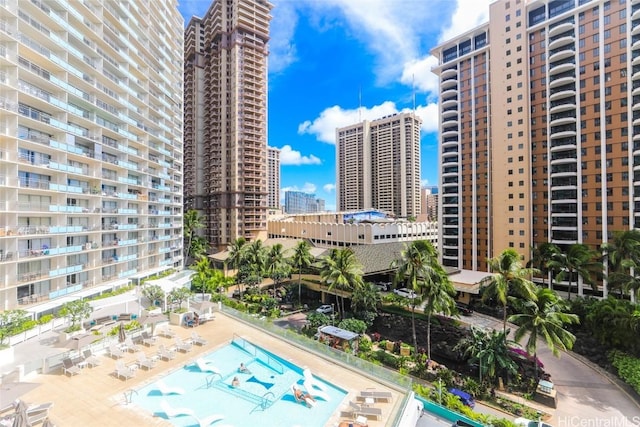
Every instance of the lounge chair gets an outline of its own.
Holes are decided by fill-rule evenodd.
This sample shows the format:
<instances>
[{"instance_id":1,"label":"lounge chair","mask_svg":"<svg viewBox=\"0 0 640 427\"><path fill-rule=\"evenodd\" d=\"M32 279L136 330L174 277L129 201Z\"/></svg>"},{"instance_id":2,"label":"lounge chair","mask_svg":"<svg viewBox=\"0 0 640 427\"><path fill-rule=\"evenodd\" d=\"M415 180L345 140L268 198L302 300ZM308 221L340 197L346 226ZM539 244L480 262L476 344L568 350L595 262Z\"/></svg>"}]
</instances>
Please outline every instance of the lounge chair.
<instances>
[{"instance_id":1,"label":"lounge chair","mask_svg":"<svg viewBox=\"0 0 640 427\"><path fill-rule=\"evenodd\" d=\"M92 367L98 366L101 364L101 360L99 358L92 354L92 352L90 349L86 349L83 353L84 361L86 364Z\"/></svg>"},{"instance_id":2,"label":"lounge chair","mask_svg":"<svg viewBox=\"0 0 640 427\"><path fill-rule=\"evenodd\" d=\"M328 391L326 385L316 379L308 368L303 369L303 374L306 382L307 380L310 384L310 385L323 391L326 392Z\"/></svg>"},{"instance_id":3,"label":"lounge chair","mask_svg":"<svg viewBox=\"0 0 640 427\"><path fill-rule=\"evenodd\" d=\"M308 397L302 398L298 397L297 393L298 389L296 384L291 385L291 390L294 397L297 402L302 403L309 407L314 407L316 403L313 399Z\"/></svg>"},{"instance_id":4,"label":"lounge chair","mask_svg":"<svg viewBox=\"0 0 640 427\"><path fill-rule=\"evenodd\" d=\"M65 358L62 360L63 366L63 371L65 374L69 374L71 376L81 373L81 368L73 363L73 361L69 358Z\"/></svg>"},{"instance_id":5,"label":"lounge chair","mask_svg":"<svg viewBox=\"0 0 640 427\"><path fill-rule=\"evenodd\" d=\"M156 359L148 358L145 353L141 352L139 352L137 358L137 363L140 368L145 368L148 370L156 366Z\"/></svg>"},{"instance_id":6,"label":"lounge chair","mask_svg":"<svg viewBox=\"0 0 640 427\"><path fill-rule=\"evenodd\" d=\"M120 347L119 347L115 344L111 344L108 349L110 358L111 357L117 359L121 358L125 356L125 354Z\"/></svg>"},{"instance_id":7,"label":"lounge chair","mask_svg":"<svg viewBox=\"0 0 640 427\"><path fill-rule=\"evenodd\" d=\"M213 373L220 374L220 373L219 369L212 364L213 363L202 358L198 358L195 363L200 370L200 371L205 372L209 372Z\"/></svg>"},{"instance_id":8,"label":"lounge chair","mask_svg":"<svg viewBox=\"0 0 640 427\"><path fill-rule=\"evenodd\" d=\"M192 343L189 341L183 341L181 338L177 337L175 339L175 344L178 351L187 352L191 351L192 349Z\"/></svg>"},{"instance_id":9,"label":"lounge chair","mask_svg":"<svg viewBox=\"0 0 640 427\"><path fill-rule=\"evenodd\" d=\"M164 337L169 338L174 338L176 337L176 333L171 329L167 326L163 327L158 329L158 334Z\"/></svg>"},{"instance_id":10,"label":"lounge chair","mask_svg":"<svg viewBox=\"0 0 640 427\"><path fill-rule=\"evenodd\" d=\"M371 417L379 420L382 415L382 410L379 408L365 406L349 400L349 409L342 411L342 413L347 415L354 416L363 416L367 419Z\"/></svg>"},{"instance_id":11,"label":"lounge chair","mask_svg":"<svg viewBox=\"0 0 640 427\"><path fill-rule=\"evenodd\" d=\"M198 425L201 427L207 427L216 422L224 419L224 416L220 414L213 414L209 416L208 416L201 420L194 416L194 418L198 421Z\"/></svg>"},{"instance_id":12,"label":"lounge chair","mask_svg":"<svg viewBox=\"0 0 640 427\"><path fill-rule=\"evenodd\" d=\"M117 378L121 378L122 377L125 381L135 376L135 370L134 368L125 366L123 362L119 360L119 361L116 362L116 367L115 374Z\"/></svg>"},{"instance_id":13,"label":"lounge chair","mask_svg":"<svg viewBox=\"0 0 640 427\"><path fill-rule=\"evenodd\" d=\"M318 389L314 388L309 380L304 380L303 385L307 393L315 398L319 397L320 398L326 401L329 401L330 399L327 393Z\"/></svg>"},{"instance_id":14,"label":"lounge chair","mask_svg":"<svg viewBox=\"0 0 640 427\"><path fill-rule=\"evenodd\" d=\"M391 401L392 397L392 393L390 392L384 391L366 390L360 392L360 397L365 398L373 398L375 402L376 401L383 401L387 402Z\"/></svg>"},{"instance_id":15,"label":"lounge chair","mask_svg":"<svg viewBox=\"0 0 640 427\"><path fill-rule=\"evenodd\" d=\"M147 331L143 331L141 335L142 337L142 341L144 345L150 346L154 345L157 341L157 338L153 336L150 335Z\"/></svg>"},{"instance_id":16,"label":"lounge chair","mask_svg":"<svg viewBox=\"0 0 640 427\"><path fill-rule=\"evenodd\" d=\"M169 361L170 360L174 359L176 355L175 350L166 347L162 344L160 344L158 350L157 354L161 359Z\"/></svg>"},{"instance_id":17,"label":"lounge chair","mask_svg":"<svg viewBox=\"0 0 640 427\"><path fill-rule=\"evenodd\" d=\"M28 419L29 425L34 425L43 422L49 415L49 410L54 406L53 402L47 402L47 403L31 405L27 408L26 413Z\"/></svg>"},{"instance_id":18,"label":"lounge chair","mask_svg":"<svg viewBox=\"0 0 640 427\"><path fill-rule=\"evenodd\" d=\"M142 351L139 345L135 344L130 336L127 336L124 343L124 347L125 347L127 351L136 352Z\"/></svg>"},{"instance_id":19,"label":"lounge chair","mask_svg":"<svg viewBox=\"0 0 640 427\"><path fill-rule=\"evenodd\" d=\"M162 381L163 380L158 380L155 384L158 391L163 395L175 394L179 394L180 395L185 393L184 389L183 389L179 387L173 387L169 386Z\"/></svg>"},{"instance_id":20,"label":"lounge chair","mask_svg":"<svg viewBox=\"0 0 640 427\"><path fill-rule=\"evenodd\" d=\"M207 340L200 336L197 332L193 331L191 335L191 340L194 344L202 346L206 345L208 342Z\"/></svg>"},{"instance_id":21,"label":"lounge chair","mask_svg":"<svg viewBox=\"0 0 640 427\"><path fill-rule=\"evenodd\" d=\"M167 415L168 418L171 418L179 416L195 416L193 410L189 408L174 408L169 405L165 400L162 400L160 404L163 412Z\"/></svg>"}]
</instances>

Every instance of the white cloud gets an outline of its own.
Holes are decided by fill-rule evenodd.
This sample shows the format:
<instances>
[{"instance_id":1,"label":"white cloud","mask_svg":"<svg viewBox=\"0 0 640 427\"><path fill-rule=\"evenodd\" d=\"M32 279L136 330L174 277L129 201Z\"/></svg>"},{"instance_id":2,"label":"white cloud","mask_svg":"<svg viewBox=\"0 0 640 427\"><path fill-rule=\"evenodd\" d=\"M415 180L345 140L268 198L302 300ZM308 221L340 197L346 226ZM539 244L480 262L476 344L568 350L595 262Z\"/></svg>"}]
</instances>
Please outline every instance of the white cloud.
<instances>
[{"instance_id":1,"label":"white cloud","mask_svg":"<svg viewBox=\"0 0 640 427\"><path fill-rule=\"evenodd\" d=\"M273 18L270 24L269 57L269 73L278 73L282 71L297 60L297 49L294 40L295 31L298 21L298 13L296 10L296 3L287 1L278 1L275 6L275 12L272 13Z\"/></svg>"},{"instance_id":2,"label":"white cloud","mask_svg":"<svg viewBox=\"0 0 640 427\"><path fill-rule=\"evenodd\" d=\"M364 107L357 109L344 109L339 106L330 107L321 112L319 117L313 120L307 120L298 126L298 133L315 135L316 139L319 141L331 144L335 144L335 132L336 128L348 126L366 120L374 120L379 119L385 116L401 112L392 101L386 101L383 103L370 108ZM438 109L436 103L431 103L426 105L420 105L416 107L416 113L422 120L422 124L421 131L428 133L438 131ZM402 110L402 112L412 111L408 107Z\"/></svg>"},{"instance_id":3,"label":"white cloud","mask_svg":"<svg viewBox=\"0 0 640 427\"><path fill-rule=\"evenodd\" d=\"M366 119L373 120L398 112L397 108L393 102L387 101L379 105L369 108L363 107L359 109L344 109L339 106L330 107L321 112L319 117L312 121L308 120L299 125L298 130L298 134L308 134L315 135L319 141L331 144L335 144L335 132L336 128L342 127L354 124Z\"/></svg>"},{"instance_id":4,"label":"white cloud","mask_svg":"<svg viewBox=\"0 0 640 427\"><path fill-rule=\"evenodd\" d=\"M416 90L426 92L437 93L439 88L438 77L430 71L434 66L438 65L438 61L436 57L430 55L420 59L415 58L405 63L400 80L403 84L415 87Z\"/></svg>"},{"instance_id":5,"label":"white cloud","mask_svg":"<svg viewBox=\"0 0 640 427\"><path fill-rule=\"evenodd\" d=\"M428 187L432 185L430 184L428 179L422 179L420 184L421 186L421 188Z\"/></svg>"},{"instance_id":6,"label":"white cloud","mask_svg":"<svg viewBox=\"0 0 640 427\"><path fill-rule=\"evenodd\" d=\"M284 145L280 150L280 159L281 165L307 165L322 164L321 160L317 157L313 155L305 156L301 155L300 151L293 150L290 145Z\"/></svg>"},{"instance_id":7,"label":"white cloud","mask_svg":"<svg viewBox=\"0 0 640 427\"><path fill-rule=\"evenodd\" d=\"M474 28L488 21L489 17L489 3L493 0L457 0L457 5L448 25L442 29L439 37L439 41L446 41Z\"/></svg>"},{"instance_id":8,"label":"white cloud","mask_svg":"<svg viewBox=\"0 0 640 427\"><path fill-rule=\"evenodd\" d=\"M325 192L329 193L334 191L335 189L335 184L331 183L327 183L329 184L326 184L322 187Z\"/></svg>"}]
</instances>

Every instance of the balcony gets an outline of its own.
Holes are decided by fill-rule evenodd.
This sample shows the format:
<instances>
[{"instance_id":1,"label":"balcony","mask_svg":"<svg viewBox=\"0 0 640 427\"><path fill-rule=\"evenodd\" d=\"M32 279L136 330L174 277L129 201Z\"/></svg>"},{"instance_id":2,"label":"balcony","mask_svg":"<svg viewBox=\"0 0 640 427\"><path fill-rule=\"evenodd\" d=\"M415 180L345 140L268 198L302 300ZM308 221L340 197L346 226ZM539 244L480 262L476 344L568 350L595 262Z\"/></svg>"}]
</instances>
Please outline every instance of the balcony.
<instances>
[{"instance_id":1,"label":"balcony","mask_svg":"<svg viewBox=\"0 0 640 427\"><path fill-rule=\"evenodd\" d=\"M550 51L550 60L558 60L552 55L554 55L553 51L559 49L565 45L571 45L571 47L575 48L574 43L575 45L575 37L572 32L571 32L558 38L551 40L548 47Z\"/></svg>"},{"instance_id":2,"label":"balcony","mask_svg":"<svg viewBox=\"0 0 640 427\"><path fill-rule=\"evenodd\" d=\"M575 58L573 58L563 61L559 61L555 63L551 63L549 66L549 75L551 76L572 70L575 70Z\"/></svg>"},{"instance_id":3,"label":"balcony","mask_svg":"<svg viewBox=\"0 0 640 427\"><path fill-rule=\"evenodd\" d=\"M564 22L550 28L548 34L549 39L553 41L555 37L562 34L562 33L571 31L572 32L574 28L575 23L568 21L570 22Z\"/></svg>"}]
</instances>

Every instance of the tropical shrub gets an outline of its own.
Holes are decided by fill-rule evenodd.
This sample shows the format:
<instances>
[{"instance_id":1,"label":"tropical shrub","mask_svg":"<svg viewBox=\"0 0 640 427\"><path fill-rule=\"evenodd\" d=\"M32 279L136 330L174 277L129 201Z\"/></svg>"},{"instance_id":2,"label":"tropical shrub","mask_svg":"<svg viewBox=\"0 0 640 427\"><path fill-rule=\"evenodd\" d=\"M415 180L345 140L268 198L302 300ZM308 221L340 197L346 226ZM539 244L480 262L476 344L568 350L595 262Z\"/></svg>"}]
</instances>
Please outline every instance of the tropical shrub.
<instances>
[{"instance_id":1,"label":"tropical shrub","mask_svg":"<svg viewBox=\"0 0 640 427\"><path fill-rule=\"evenodd\" d=\"M640 393L640 359L629 355L617 350L613 350L608 355L609 359L618 372L618 374L625 382L633 387L636 392Z\"/></svg>"}]
</instances>

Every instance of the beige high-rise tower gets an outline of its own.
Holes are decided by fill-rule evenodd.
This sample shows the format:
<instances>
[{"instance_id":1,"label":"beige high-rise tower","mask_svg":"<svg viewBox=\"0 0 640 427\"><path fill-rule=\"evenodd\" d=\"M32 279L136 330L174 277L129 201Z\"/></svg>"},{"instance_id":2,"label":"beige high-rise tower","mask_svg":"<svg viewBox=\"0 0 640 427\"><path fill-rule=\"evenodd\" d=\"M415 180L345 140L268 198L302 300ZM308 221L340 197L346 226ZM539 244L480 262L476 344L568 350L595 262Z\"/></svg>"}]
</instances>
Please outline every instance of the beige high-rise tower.
<instances>
[{"instance_id":1,"label":"beige high-rise tower","mask_svg":"<svg viewBox=\"0 0 640 427\"><path fill-rule=\"evenodd\" d=\"M564 249L575 243L584 243L595 249L610 240L613 232L640 227L640 207L635 200L640 194L640 155L640 0L582 0L548 1L498 0L491 4L489 22L443 43L431 52L441 61L435 71L440 81L440 237L443 265L461 268L486 270L486 259L513 247L527 260L533 247L549 241ZM579 280L577 292L582 293L583 285Z\"/></svg>"},{"instance_id":2,"label":"beige high-rise tower","mask_svg":"<svg viewBox=\"0 0 640 427\"><path fill-rule=\"evenodd\" d=\"M55 311L66 301L91 297L165 271L182 268L182 168L182 70L183 20L173 0L146 2L86 1L47 2L16 0L2 0L0 8L0 309L26 308L35 317Z\"/></svg>"},{"instance_id":3,"label":"beige high-rise tower","mask_svg":"<svg viewBox=\"0 0 640 427\"><path fill-rule=\"evenodd\" d=\"M268 202L267 141L267 63L271 3L261 0L241 0L225 1L215 0L203 18L192 17L185 31L185 208L200 210L204 217L206 235L212 246L222 248L240 236L250 240L260 237L265 238Z\"/></svg>"},{"instance_id":4,"label":"beige high-rise tower","mask_svg":"<svg viewBox=\"0 0 640 427\"><path fill-rule=\"evenodd\" d=\"M356 210L373 208L392 213L399 217L418 217L421 208L420 179L420 132L421 120L413 113L400 113L378 119L371 122L366 121L336 130L336 177L337 207L338 211Z\"/></svg>"},{"instance_id":5,"label":"beige high-rise tower","mask_svg":"<svg viewBox=\"0 0 640 427\"><path fill-rule=\"evenodd\" d=\"M280 151L278 148L268 147L268 193L269 191L268 200L268 206L271 208L279 208L281 204L280 203Z\"/></svg>"}]
</instances>

